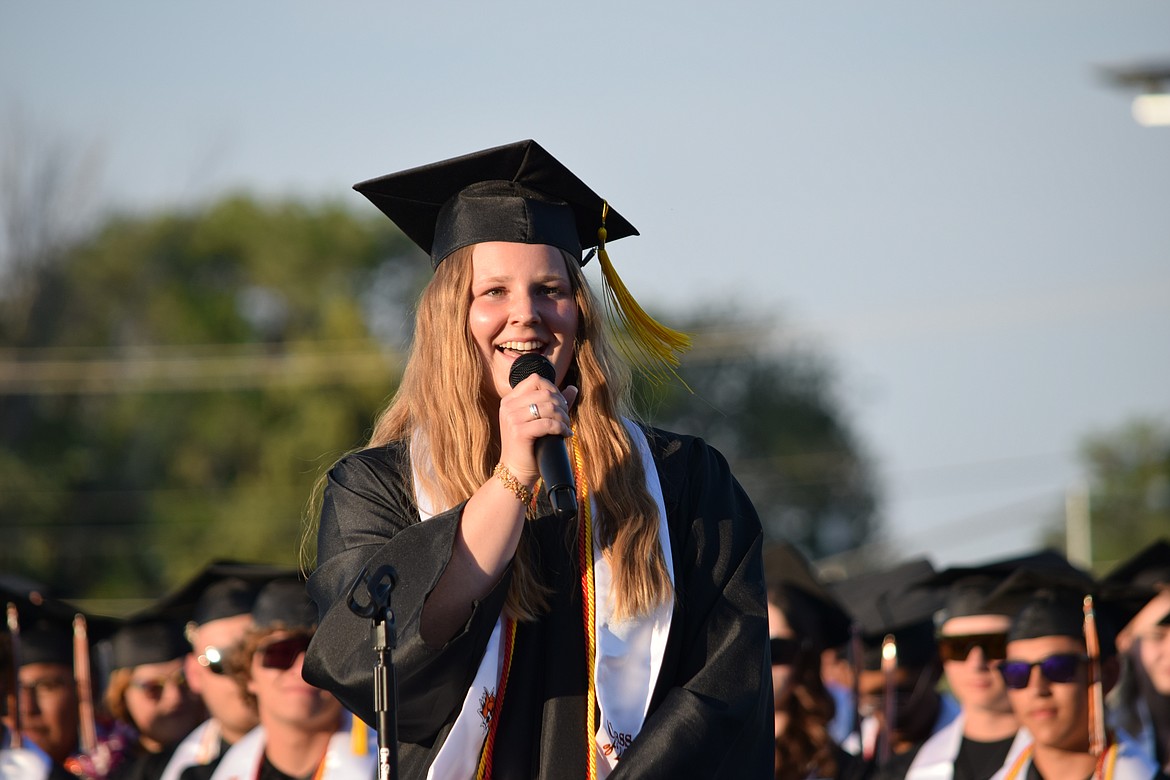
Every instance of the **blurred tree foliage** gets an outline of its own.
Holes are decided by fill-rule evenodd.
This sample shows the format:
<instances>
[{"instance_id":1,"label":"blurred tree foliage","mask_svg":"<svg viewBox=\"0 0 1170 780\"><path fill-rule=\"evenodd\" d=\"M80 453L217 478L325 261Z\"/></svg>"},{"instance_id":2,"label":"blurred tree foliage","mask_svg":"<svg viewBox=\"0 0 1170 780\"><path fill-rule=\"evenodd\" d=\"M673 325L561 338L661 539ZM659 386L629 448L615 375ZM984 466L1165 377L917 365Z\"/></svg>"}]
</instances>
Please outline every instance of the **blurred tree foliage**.
<instances>
[{"instance_id":1,"label":"blurred tree foliage","mask_svg":"<svg viewBox=\"0 0 1170 780\"><path fill-rule=\"evenodd\" d=\"M679 375L693 393L675 383L656 386L643 383L639 390L641 412L660 427L701 436L722 451L759 512L767 538L793 541L815 560L857 548L874 536L878 526L879 491L875 472L838 396L832 366L820 351L788 340L783 329L767 322L738 320L731 305L683 321L681 328L698 336L693 352L685 357Z\"/></svg>"},{"instance_id":2,"label":"blurred tree foliage","mask_svg":"<svg viewBox=\"0 0 1170 780\"><path fill-rule=\"evenodd\" d=\"M427 266L420 254L383 219L360 220L339 207L260 203L234 196L195 213L112 218L90 237L29 262L7 264L8 272L35 276L4 287L0 345L7 352L9 388L0 401L0 513L6 529L0 568L51 583L62 593L102 598L158 593L214 556L296 564L305 499L316 477L340 452L359 445L373 414L395 387L395 357L406 335L383 324L404 321ZM55 367L64 374L21 385L21 374Z\"/></svg>"},{"instance_id":3,"label":"blurred tree foliage","mask_svg":"<svg viewBox=\"0 0 1170 780\"><path fill-rule=\"evenodd\" d=\"M314 482L341 453L363 443L375 414L395 389L415 298L431 272L425 258L382 217L359 218L336 204L265 203L237 195L192 212L111 217L81 239L2 266L7 279L0 287L0 516L5 527L0 569L49 583L64 596L117 599L158 595L214 557L297 564L307 500ZM812 350L775 351L774 333L712 314L682 324L700 337L681 374L695 394L675 386L641 386L642 410L654 424L703 436L722 449L764 518L770 536L792 538L815 557L858 546L874 531L877 499L874 476L841 410L827 363Z\"/></svg>"},{"instance_id":4,"label":"blurred tree foliage","mask_svg":"<svg viewBox=\"0 0 1170 780\"><path fill-rule=\"evenodd\" d=\"M1086 437L1081 448L1081 459L1089 476L1090 511L1095 568L1107 570L1159 538L1170 538L1170 424L1151 418L1138 418L1111 430Z\"/></svg>"}]
</instances>

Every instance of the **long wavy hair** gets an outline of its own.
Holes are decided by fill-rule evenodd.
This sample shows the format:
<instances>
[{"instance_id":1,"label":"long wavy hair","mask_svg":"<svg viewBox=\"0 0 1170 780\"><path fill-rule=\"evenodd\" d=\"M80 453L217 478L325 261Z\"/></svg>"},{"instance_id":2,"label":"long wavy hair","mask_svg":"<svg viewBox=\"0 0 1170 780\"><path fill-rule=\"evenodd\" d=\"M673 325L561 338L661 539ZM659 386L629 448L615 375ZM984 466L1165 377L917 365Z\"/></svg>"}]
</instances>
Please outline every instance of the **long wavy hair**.
<instances>
[{"instance_id":1,"label":"long wavy hair","mask_svg":"<svg viewBox=\"0 0 1170 780\"><path fill-rule=\"evenodd\" d=\"M836 712L834 700L825 686L821 673L821 651L824 646L822 629L814 607L795 593L781 586L769 588L768 598L783 613L794 633L801 643L793 663L791 692L788 700L776 707L789 715L786 728L775 740L776 780L805 780L812 770L819 777L836 777L838 767L828 726Z\"/></svg>"},{"instance_id":2,"label":"long wavy hair","mask_svg":"<svg viewBox=\"0 0 1170 780\"><path fill-rule=\"evenodd\" d=\"M488 479L501 451L488 410L495 406L488 398L484 364L468 327L471 293L473 246L458 250L441 263L418 303L413 344L398 391L377 419L367 447L378 447L394 441L425 442L425 452L413 452L413 468L436 513L464 501ZM562 252L579 314L573 362L566 380L580 389L570 415L575 439L583 454L585 479L598 508L596 523L601 546L615 574L615 615L620 618L649 612L668 598L671 586L659 543L657 506L648 491L642 463L619 417L628 411L630 372L608 343L603 315L575 257ZM548 608L548 589L534 567L526 528L513 562L513 577L505 607L517 620L533 620ZM576 543L577 521L566 527L566 541ZM466 388L479 388L478 403L468 403Z\"/></svg>"}]
</instances>

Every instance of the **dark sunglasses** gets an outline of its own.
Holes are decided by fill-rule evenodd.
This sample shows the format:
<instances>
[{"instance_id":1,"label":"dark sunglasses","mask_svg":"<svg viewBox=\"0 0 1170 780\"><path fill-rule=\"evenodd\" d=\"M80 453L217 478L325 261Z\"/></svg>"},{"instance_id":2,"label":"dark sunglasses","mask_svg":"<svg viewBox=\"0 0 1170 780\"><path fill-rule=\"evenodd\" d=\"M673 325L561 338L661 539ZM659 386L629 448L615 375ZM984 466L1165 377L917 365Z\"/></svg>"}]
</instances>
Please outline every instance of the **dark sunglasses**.
<instances>
[{"instance_id":1,"label":"dark sunglasses","mask_svg":"<svg viewBox=\"0 0 1170 780\"><path fill-rule=\"evenodd\" d=\"M800 643L797 639L789 638L774 637L770 639L771 661L772 665L791 665L795 660L800 648Z\"/></svg>"},{"instance_id":2,"label":"dark sunglasses","mask_svg":"<svg viewBox=\"0 0 1170 780\"><path fill-rule=\"evenodd\" d=\"M291 668L299 656L307 651L310 641L310 637L306 635L295 635L269 644L258 649L261 665L266 668L285 670Z\"/></svg>"},{"instance_id":3,"label":"dark sunglasses","mask_svg":"<svg viewBox=\"0 0 1170 780\"><path fill-rule=\"evenodd\" d=\"M218 648L211 646L207 646L202 654L198 655L196 659L199 664L213 673L217 675L222 675L226 673L226 662L225 653Z\"/></svg>"},{"instance_id":4,"label":"dark sunglasses","mask_svg":"<svg viewBox=\"0 0 1170 780\"><path fill-rule=\"evenodd\" d=\"M938 637L937 642L939 656L942 661L965 661L973 650L977 647L981 649L984 660L1003 660L1006 656L1006 633L993 633L991 634L981 634L942 636Z\"/></svg>"},{"instance_id":5,"label":"dark sunglasses","mask_svg":"<svg viewBox=\"0 0 1170 780\"><path fill-rule=\"evenodd\" d=\"M1087 655L1067 653L1053 655L1036 662L1006 660L1000 663L997 667L1007 687L1013 689L1025 689L1030 681L1033 667L1039 667L1041 673L1046 680L1053 683L1068 683L1074 681L1082 664L1088 660Z\"/></svg>"}]
</instances>

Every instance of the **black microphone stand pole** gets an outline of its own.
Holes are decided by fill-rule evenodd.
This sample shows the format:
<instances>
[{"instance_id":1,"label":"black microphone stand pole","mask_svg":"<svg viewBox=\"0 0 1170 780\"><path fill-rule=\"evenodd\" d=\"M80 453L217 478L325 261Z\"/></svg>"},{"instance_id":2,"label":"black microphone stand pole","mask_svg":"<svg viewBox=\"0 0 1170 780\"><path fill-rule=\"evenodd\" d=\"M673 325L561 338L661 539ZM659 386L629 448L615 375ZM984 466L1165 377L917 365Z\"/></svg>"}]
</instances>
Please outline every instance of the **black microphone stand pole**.
<instances>
[{"instance_id":1,"label":"black microphone stand pole","mask_svg":"<svg viewBox=\"0 0 1170 780\"><path fill-rule=\"evenodd\" d=\"M378 568L372 576L367 578L367 568L363 568L351 587L348 596L348 605L352 612L360 617L371 619L371 644L377 659L373 672L373 689L378 747L378 780L391 780L398 778L397 685L392 655L397 643L394 611L391 607L391 592L396 583L397 576L394 567L385 565ZM355 597L356 589L365 582L370 602L364 606L360 605Z\"/></svg>"}]
</instances>

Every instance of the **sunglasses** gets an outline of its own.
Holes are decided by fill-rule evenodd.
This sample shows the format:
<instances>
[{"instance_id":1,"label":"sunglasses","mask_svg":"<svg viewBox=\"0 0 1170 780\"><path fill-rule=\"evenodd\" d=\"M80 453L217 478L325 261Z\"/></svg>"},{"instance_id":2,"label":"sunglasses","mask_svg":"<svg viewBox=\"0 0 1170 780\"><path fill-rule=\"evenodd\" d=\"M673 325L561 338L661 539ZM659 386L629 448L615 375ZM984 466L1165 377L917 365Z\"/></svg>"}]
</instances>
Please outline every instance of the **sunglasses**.
<instances>
[{"instance_id":1,"label":"sunglasses","mask_svg":"<svg viewBox=\"0 0 1170 780\"><path fill-rule=\"evenodd\" d=\"M160 701L168 685L174 685L181 689L186 687L187 682L184 671L180 668L165 677L143 680L130 679L129 687L139 691L147 698L153 701Z\"/></svg>"},{"instance_id":2,"label":"sunglasses","mask_svg":"<svg viewBox=\"0 0 1170 780\"><path fill-rule=\"evenodd\" d=\"M789 638L774 637L770 638L771 660L772 665L789 665L793 664L800 648L800 643L797 639Z\"/></svg>"},{"instance_id":3,"label":"sunglasses","mask_svg":"<svg viewBox=\"0 0 1170 780\"><path fill-rule=\"evenodd\" d=\"M273 642L258 649L261 666L272 669L287 670L293 666L299 656L306 652L310 643L310 637L306 635L296 635Z\"/></svg>"},{"instance_id":4,"label":"sunglasses","mask_svg":"<svg viewBox=\"0 0 1170 780\"><path fill-rule=\"evenodd\" d=\"M1000 663L997 667L1008 689L1025 689L1030 681L1033 667L1039 667L1042 676L1051 683L1069 683L1074 681L1082 664L1088 661L1087 655L1067 653L1053 655L1036 662L1006 660Z\"/></svg>"},{"instance_id":5,"label":"sunglasses","mask_svg":"<svg viewBox=\"0 0 1170 780\"><path fill-rule=\"evenodd\" d=\"M965 661L973 650L978 647L982 652L985 661L1006 659L1006 633L991 633L989 634L952 635L945 635L938 637L937 642L939 656L942 661Z\"/></svg>"},{"instance_id":6,"label":"sunglasses","mask_svg":"<svg viewBox=\"0 0 1170 780\"><path fill-rule=\"evenodd\" d=\"M226 673L226 653L218 648L211 646L207 646L202 654L198 655L196 659L199 664L214 674L218 675L222 675Z\"/></svg>"}]
</instances>

